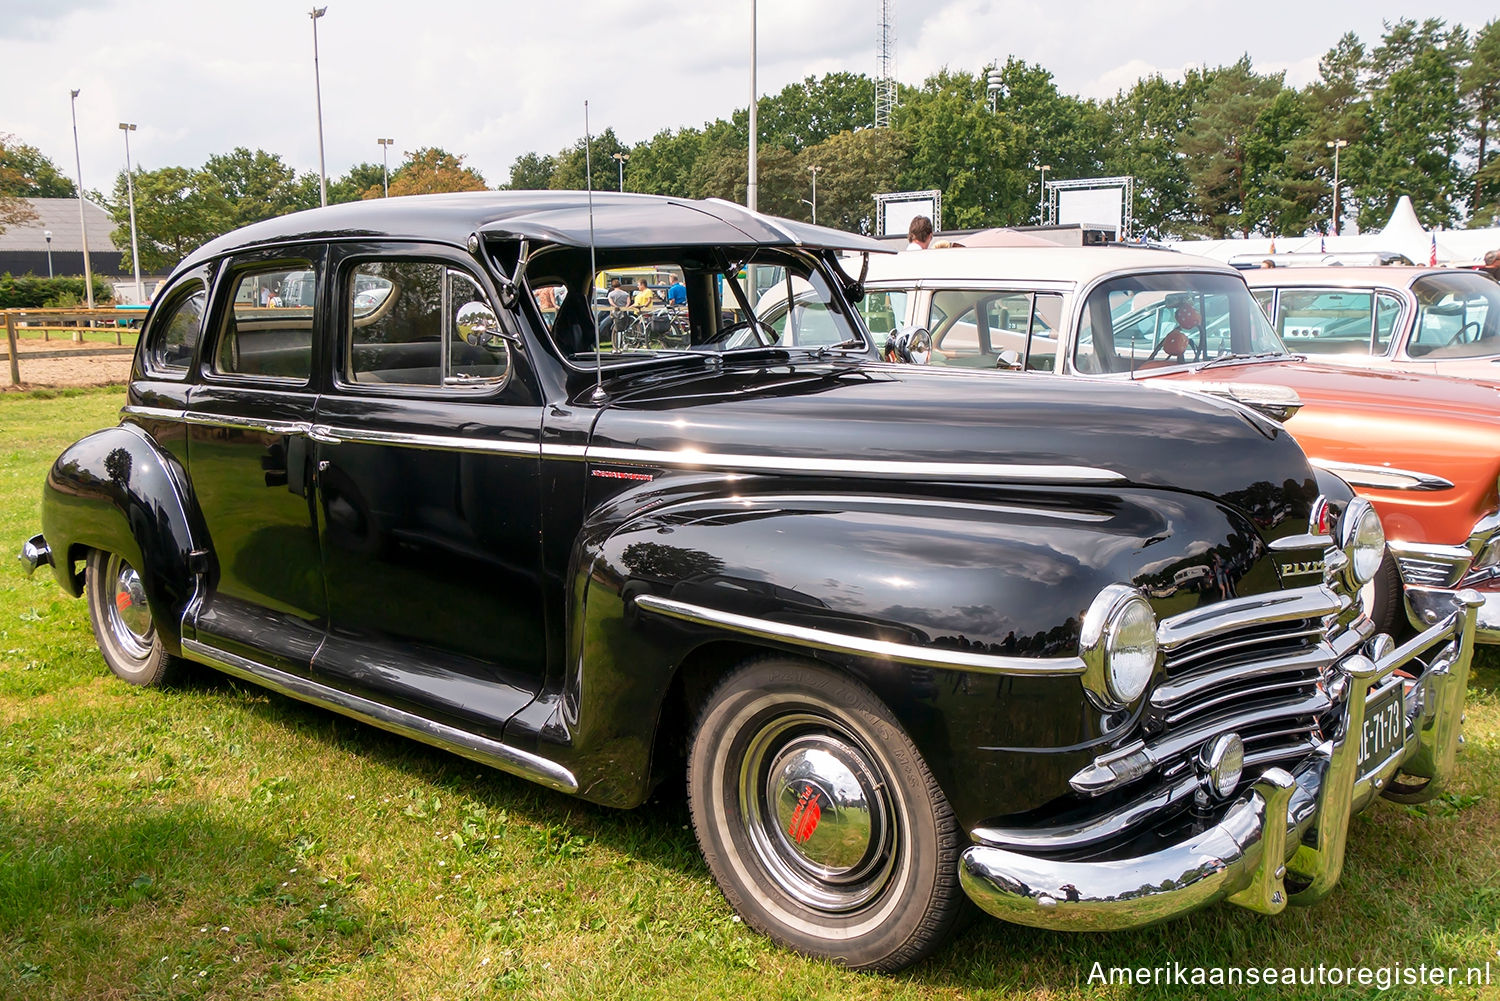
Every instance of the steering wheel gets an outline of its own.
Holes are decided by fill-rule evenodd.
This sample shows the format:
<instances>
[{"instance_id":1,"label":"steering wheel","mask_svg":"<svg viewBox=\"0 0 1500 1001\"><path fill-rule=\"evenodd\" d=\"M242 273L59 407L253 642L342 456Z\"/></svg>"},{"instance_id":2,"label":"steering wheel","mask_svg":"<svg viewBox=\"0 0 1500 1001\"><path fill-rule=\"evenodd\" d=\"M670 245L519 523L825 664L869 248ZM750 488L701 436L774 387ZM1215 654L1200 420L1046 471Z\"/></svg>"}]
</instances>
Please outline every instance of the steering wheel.
<instances>
[{"instance_id":1,"label":"steering wheel","mask_svg":"<svg viewBox=\"0 0 1500 1001\"><path fill-rule=\"evenodd\" d=\"M1478 340L1481 330L1480 325L1478 321L1470 321L1462 326L1450 339L1445 346L1453 346L1461 343L1465 343ZM1473 332L1472 337L1465 337L1466 333L1470 331L1471 327Z\"/></svg>"},{"instance_id":2,"label":"steering wheel","mask_svg":"<svg viewBox=\"0 0 1500 1001\"><path fill-rule=\"evenodd\" d=\"M778 332L766 322L758 320L745 320L733 323L718 330L711 339L694 346L696 348L726 351L749 346L760 346L776 343L779 337Z\"/></svg>"}]
</instances>

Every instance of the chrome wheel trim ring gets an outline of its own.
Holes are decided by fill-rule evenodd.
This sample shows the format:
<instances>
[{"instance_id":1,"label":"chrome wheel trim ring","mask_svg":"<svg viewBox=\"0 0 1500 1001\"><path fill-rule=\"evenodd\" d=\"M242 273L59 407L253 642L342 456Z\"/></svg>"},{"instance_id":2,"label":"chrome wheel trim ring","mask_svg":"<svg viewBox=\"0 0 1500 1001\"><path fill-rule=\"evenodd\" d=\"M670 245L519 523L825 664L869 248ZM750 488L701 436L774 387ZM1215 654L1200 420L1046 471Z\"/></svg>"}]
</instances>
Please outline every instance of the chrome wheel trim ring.
<instances>
[{"instance_id":1,"label":"chrome wheel trim ring","mask_svg":"<svg viewBox=\"0 0 1500 1001\"><path fill-rule=\"evenodd\" d=\"M779 715L767 721L748 742L738 772L738 793L740 812L754 859L786 895L807 908L832 914L851 912L868 904L890 885L900 847L890 787L874 758L852 731L820 713L802 712ZM815 814L809 789L821 800Z\"/></svg>"},{"instance_id":2,"label":"chrome wheel trim ring","mask_svg":"<svg viewBox=\"0 0 1500 1001\"><path fill-rule=\"evenodd\" d=\"M154 642L154 629L139 573L116 554L112 554L107 562L103 583L103 601L108 635L119 653L130 660L143 661L150 656Z\"/></svg>"}]
</instances>

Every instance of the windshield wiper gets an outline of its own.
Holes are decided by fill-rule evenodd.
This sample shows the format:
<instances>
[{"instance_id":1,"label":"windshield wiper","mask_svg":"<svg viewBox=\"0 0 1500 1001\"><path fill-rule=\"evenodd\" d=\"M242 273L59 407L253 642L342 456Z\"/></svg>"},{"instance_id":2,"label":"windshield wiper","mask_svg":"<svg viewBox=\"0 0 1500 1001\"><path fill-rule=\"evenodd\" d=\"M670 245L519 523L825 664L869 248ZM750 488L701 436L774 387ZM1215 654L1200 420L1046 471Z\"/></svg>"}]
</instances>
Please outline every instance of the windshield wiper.
<instances>
[{"instance_id":1,"label":"windshield wiper","mask_svg":"<svg viewBox=\"0 0 1500 1001\"><path fill-rule=\"evenodd\" d=\"M1222 365L1273 359L1282 360L1289 360L1296 357L1282 352L1272 351L1246 354L1242 353L1233 353L1222 355L1198 365L1198 369L1207 369Z\"/></svg>"}]
</instances>

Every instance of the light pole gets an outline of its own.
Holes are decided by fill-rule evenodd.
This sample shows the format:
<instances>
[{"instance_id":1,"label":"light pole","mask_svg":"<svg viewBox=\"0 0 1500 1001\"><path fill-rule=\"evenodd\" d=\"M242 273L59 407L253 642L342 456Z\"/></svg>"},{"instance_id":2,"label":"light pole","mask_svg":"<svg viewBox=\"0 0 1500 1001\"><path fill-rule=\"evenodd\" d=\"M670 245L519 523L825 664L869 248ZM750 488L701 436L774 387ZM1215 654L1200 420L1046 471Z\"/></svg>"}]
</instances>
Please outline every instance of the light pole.
<instances>
[{"instance_id":1,"label":"light pole","mask_svg":"<svg viewBox=\"0 0 1500 1001\"><path fill-rule=\"evenodd\" d=\"M141 278L137 236L136 215L133 194L133 182L129 143L129 134L137 129L137 124L121 122L118 127L124 132L125 143L127 188L131 234L131 245L136 294L136 304L144 303L144 294Z\"/></svg>"},{"instance_id":2,"label":"light pole","mask_svg":"<svg viewBox=\"0 0 1500 1001\"><path fill-rule=\"evenodd\" d=\"M382 147L382 161L383 189L384 197L389 197L388 173L388 162L387 155L389 146L393 144L393 138L378 138L377 141Z\"/></svg>"},{"instance_id":3,"label":"light pole","mask_svg":"<svg viewBox=\"0 0 1500 1001\"><path fill-rule=\"evenodd\" d=\"M757 54L756 49L757 20L756 9L756 0L750 0L750 98L748 112L748 162L747 185L747 207L752 211L758 211L758 119L756 73Z\"/></svg>"},{"instance_id":4,"label":"light pole","mask_svg":"<svg viewBox=\"0 0 1500 1001\"><path fill-rule=\"evenodd\" d=\"M321 110L321 97L317 31L317 20L326 14L327 6L319 8L315 7L309 12L312 21L314 48L315 88L317 112L320 176L320 205L327 206L327 189L323 129Z\"/></svg>"},{"instance_id":5,"label":"light pole","mask_svg":"<svg viewBox=\"0 0 1500 1001\"><path fill-rule=\"evenodd\" d=\"M817 220L817 175L823 168L819 165L810 165L808 168L812 178L812 198L811 202L812 214L812 223L816 226Z\"/></svg>"},{"instance_id":6,"label":"light pole","mask_svg":"<svg viewBox=\"0 0 1500 1001\"><path fill-rule=\"evenodd\" d=\"M1051 165L1044 164L1040 166L1041 182L1041 187L1039 197L1039 224L1046 225L1046 200L1045 177L1047 172L1051 169Z\"/></svg>"},{"instance_id":7,"label":"light pole","mask_svg":"<svg viewBox=\"0 0 1500 1001\"><path fill-rule=\"evenodd\" d=\"M49 275L49 279L54 277L51 247L52 237L52 231L46 229L44 236L47 247L47 255Z\"/></svg>"},{"instance_id":8,"label":"light pole","mask_svg":"<svg viewBox=\"0 0 1500 1001\"><path fill-rule=\"evenodd\" d=\"M1339 235L1339 209L1340 195L1339 172L1339 151L1348 145L1348 141L1343 139L1325 142L1326 147L1334 150L1335 166L1333 188L1333 212L1331 228L1335 236Z\"/></svg>"},{"instance_id":9,"label":"light pole","mask_svg":"<svg viewBox=\"0 0 1500 1001\"><path fill-rule=\"evenodd\" d=\"M84 205L84 189L81 172L81 156L79 152L78 134L76 120L76 99L81 91L74 88L71 92L72 119L75 148L75 164L78 181L78 192L81 238L85 272L85 286L87 306L91 310L95 308L92 284L91 264L88 246Z\"/></svg>"},{"instance_id":10,"label":"light pole","mask_svg":"<svg viewBox=\"0 0 1500 1001\"><path fill-rule=\"evenodd\" d=\"M617 161L619 172L619 191L623 194L623 173L624 163L630 158L629 154L621 152L616 152L610 155Z\"/></svg>"}]
</instances>

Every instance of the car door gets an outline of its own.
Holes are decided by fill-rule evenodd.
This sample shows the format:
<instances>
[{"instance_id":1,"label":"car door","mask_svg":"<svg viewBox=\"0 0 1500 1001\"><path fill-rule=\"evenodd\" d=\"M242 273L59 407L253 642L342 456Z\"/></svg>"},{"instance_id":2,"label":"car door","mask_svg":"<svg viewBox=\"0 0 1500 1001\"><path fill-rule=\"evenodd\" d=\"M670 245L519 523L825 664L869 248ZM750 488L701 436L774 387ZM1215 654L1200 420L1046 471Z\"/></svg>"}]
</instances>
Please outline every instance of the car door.
<instances>
[{"instance_id":1,"label":"car door","mask_svg":"<svg viewBox=\"0 0 1500 1001\"><path fill-rule=\"evenodd\" d=\"M545 662L540 555L540 430L542 413L535 383L500 326L493 298L466 255L436 245L360 244L339 249L333 268L338 333L331 388L320 401L315 429L323 567L328 584L330 631L314 669L325 682L498 736L506 720L531 700L541 685Z\"/></svg>"},{"instance_id":2,"label":"car door","mask_svg":"<svg viewBox=\"0 0 1500 1001\"><path fill-rule=\"evenodd\" d=\"M211 588L194 616L197 640L215 649L304 675L325 631L327 615L307 435L319 390L314 378L322 323L321 310L312 304L282 305L281 294L290 276L322 271L327 250L319 244L257 251L233 257L220 270L199 364L199 379L189 392L185 417L188 473L206 524L214 558Z\"/></svg>"}]
</instances>

